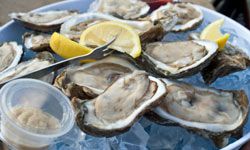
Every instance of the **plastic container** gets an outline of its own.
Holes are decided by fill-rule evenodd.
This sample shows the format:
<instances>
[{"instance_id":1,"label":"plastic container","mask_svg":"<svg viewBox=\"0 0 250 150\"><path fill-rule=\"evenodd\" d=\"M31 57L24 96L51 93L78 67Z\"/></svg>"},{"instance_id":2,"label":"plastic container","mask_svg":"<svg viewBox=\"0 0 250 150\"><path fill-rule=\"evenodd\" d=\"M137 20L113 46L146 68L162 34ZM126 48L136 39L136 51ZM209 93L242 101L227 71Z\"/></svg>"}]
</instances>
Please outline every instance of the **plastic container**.
<instances>
[{"instance_id":1,"label":"plastic container","mask_svg":"<svg viewBox=\"0 0 250 150\"><path fill-rule=\"evenodd\" d=\"M73 109L68 98L62 94L59 90L54 87L53 86L41 81L32 79L19 79L6 84L0 91L0 95L1 125L1 132L4 139L10 146L19 150L22 149L28 150L30 149L34 150L41 149L46 149L53 140L58 137L63 135L69 131L73 127L74 123L74 114ZM13 116L13 108L20 107L24 106L31 108L35 108L41 110L54 117L58 120L60 125L57 129L52 131L45 129L41 132L36 132L25 126L16 120Z\"/></svg>"}]
</instances>

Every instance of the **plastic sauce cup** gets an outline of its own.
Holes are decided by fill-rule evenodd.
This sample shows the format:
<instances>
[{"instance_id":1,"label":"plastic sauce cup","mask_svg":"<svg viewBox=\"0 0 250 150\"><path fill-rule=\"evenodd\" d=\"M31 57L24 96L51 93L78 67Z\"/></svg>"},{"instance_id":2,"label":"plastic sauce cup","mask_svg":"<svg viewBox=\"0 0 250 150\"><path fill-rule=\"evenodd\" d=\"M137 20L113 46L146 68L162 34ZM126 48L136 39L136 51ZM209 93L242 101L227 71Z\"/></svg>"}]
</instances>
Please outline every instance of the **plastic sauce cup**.
<instances>
[{"instance_id":1,"label":"plastic sauce cup","mask_svg":"<svg viewBox=\"0 0 250 150\"><path fill-rule=\"evenodd\" d=\"M34 150L47 149L54 139L65 134L73 127L74 123L74 114L73 109L68 98L57 89L51 85L41 81L32 79L20 79L7 83L0 91L0 100L1 122L1 131L3 139L11 147L15 149L22 150L22 149L29 150ZM26 106L31 108L35 108L41 110L59 120L60 127L53 131L39 132L35 132L31 130L20 124L11 114L12 109L19 106Z\"/></svg>"}]
</instances>

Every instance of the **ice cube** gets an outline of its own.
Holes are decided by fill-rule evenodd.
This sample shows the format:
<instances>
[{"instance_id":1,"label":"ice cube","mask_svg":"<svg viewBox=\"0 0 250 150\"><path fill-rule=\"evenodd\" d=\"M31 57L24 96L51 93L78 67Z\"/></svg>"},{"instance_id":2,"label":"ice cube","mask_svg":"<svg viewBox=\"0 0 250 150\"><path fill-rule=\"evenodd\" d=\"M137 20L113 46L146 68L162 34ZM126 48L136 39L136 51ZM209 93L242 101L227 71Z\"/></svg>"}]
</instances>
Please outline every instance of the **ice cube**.
<instances>
[{"instance_id":1,"label":"ice cube","mask_svg":"<svg viewBox=\"0 0 250 150\"><path fill-rule=\"evenodd\" d=\"M185 129L180 127L170 126L163 126L155 124L153 124L150 131L149 135L150 135L149 141L147 145L149 149L159 150L162 149L166 149L170 150L174 149L179 150L206 149L213 150L217 148L214 145L211 140L205 138L189 132Z\"/></svg>"},{"instance_id":2,"label":"ice cube","mask_svg":"<svg viewBox=\"0 0 250 150\"><path fill-rule=\"evenodd\" d=\"M75 124L74 127L65 135L61 137L60 137L57 139L50 145L49 150L62 150L60 149L66 150L70 150L75 149L80 150L82 146L81 146L80 142L83 141L84 141L86 134L81 131Z\"/></svg>"}]
</instances>

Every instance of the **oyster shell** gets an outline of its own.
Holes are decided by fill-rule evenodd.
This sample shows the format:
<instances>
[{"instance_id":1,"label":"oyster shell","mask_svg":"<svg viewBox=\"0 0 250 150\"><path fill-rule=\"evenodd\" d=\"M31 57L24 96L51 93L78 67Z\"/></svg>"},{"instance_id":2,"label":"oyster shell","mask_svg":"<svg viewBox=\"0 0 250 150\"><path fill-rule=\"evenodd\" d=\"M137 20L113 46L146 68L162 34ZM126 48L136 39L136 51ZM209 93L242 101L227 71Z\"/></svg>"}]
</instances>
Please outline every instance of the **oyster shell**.
<instances>
[{"instance_id":1,"label":"oyster shell","mask_svg":"<svg viewBox=\"0 0 250 150\"><path fill-rule=\"evenodd\" d=\"M247 69L248 66L250 66L250 56L249 56L241 49L235 46L234 46L228 42L227 42L224 48L218 52L218 53L212 60L210 64L201 71L201 74L206 84L210 84L217 80L217 78L220 78L235 72ZM200 39L200 34L198 33L191 33L189 36L190 39Z\"/></svg>"},{"instance_id":2,"label":"oyster shell","mask_svg":"<svg viewBox=\"0 0 250 150\"><path fill-rule=\"evenodd\" d=\"M33 71L41 69L50 65L54 62L54 59L52 54L48 52L42 52L38 54L37 54L36 58L33 59L25 62L23 62L12 68L6 71L0 73L0 83L2 83L4 82L15 78L26 74L29 73L33 72ZM42 78L41 80L51 83L53 81L54 77L54 73L52 73Z\"/></svg>"},{"instance_id":3,"label":"oyster shell","mask_svg":"<svg viewBox=\"0 0 250 150\"><path fill-rule=\"evenodd\" d=\"M218 147L222 147L226 145L230 136L239 132L242 128L247 119L249 109L248 106L248 100L246 94L242 91L225 91L208 88L202 88L179 82L175 82L165 79L162 80L165 82L168 94L165 97L162 103L154 111L161 119L165 120L162 124L169 125L177 124L183 127L200 134L208 138L211 138Z\"/></svg>"},{"instance_id":4,"label":"oyster shell","mask_svg":"<svg viewBox=\"0 0 250 150\"><path fill-rule=\"evenodd\" d=\"M16 21L20 22L26 27L30 29L39 31L43 32L47 32L54 31L59 29L61 24L73 16L77 15L78 13L77 11L61 10L60 11L56 11L38 12L18 13L12 13L11 12L10 17Z\"/></svg>"},{"instance_id":5,"label":"oyster shell","mask_svg":"<svg viewBox=\"0 0 250 150\"><path fill-rule=\"evenodd\" d=\"M219 51L217 55L213 59L210 64L201 71L202 77L206 84L210 84L214 82L218 78L220 78L235 72L247 69L248 66L250 66L250 60L249 56L240 49L228 43L227 43L223 50Z\"/></svg>"},{"instance_id":6,"label":"oyster shell","mask_svg":"<svg viewBox=\"0 0 250 150\"><path fill-rule=\"evenodd\" d=\"M130 20L136 19L144 16L148 13L150 9L149 5L145 2L138 0L95 0L90 6L88 11L91 12L98 12L112 15L119 18Z\"/></svg>"},{"instance_id":7,"label":"oyster shell","mask_svg":"<svg viewBox=\"0 0 250 150\"><path fill-rule=\"evenodd\" d=\"M1 45L0 46L0 72L6 71L7 70L11 68L16 66L19 62L23 53L22 46L17 44L16 42L6 42Z\"/></svg>"},{"instance_id":8,"label":"oyster shell","mask_svg":"<svg viewBox=\"0 0 250 150\"><path fill-rule=\"evenodd\" d=\"M176 42L166 43L158 42L147 44L144 49L142 56L138 58L138 62L143 68L149 72L165 77L174 78L179 78L187 76L192 75L199 72L203 68L208 65L210 61L217 53L218 47L216 43L208 41L195 40L193 41L188 41Z\"/></svg>"},{"instance_id":9,"label":"oyster shell","mask_svg":"<svg viewBox=\"0 0 250 150\"><path fill-rule=\"evenodd\" d=\"M99 23L103 21L115 21L127 24L133 27L140 36L142 42L146 42L160 40L164 35L164 31L161 25L159 24L154 24L150 21L144 20L146 21L141 21L123 20L106 14L94 13L85 13L80 15L76 16L62 24L60 31L60 33L66 35L67 37L76 41L79 41L81 33L87 28L92 25ZM170 22L173 20L167 20Z\"/></svg>"},{"instance_id":10,"label":"oyster shell","mask_svg":"<svg viewBox=\"0 0 250 150\"><path fill-rule=\"evenodd\" d=\"M175 3L177 4L167 3L169 4L160 7L156 10L151 13L150 17L152 21L159 21L163 23L164 25L165 20L172 16L176 16L177 18L176 24L171 30L176 32L189 30L197 26L202 22L203 18L203 14L199 7L189 3ZM165 26L163 27L167 27L169 26Z\"/></svg>"},{"instance_id":11,"label":"oyster shell","mask_svg":"<svg viewBox=\"0 0 250 150\"><path fill-rule=\"evenodd\" d=\"M55 86L61 90L66 95L71 98L76 97L82 99L89 98L93 98L99 95L100 94L118 78L122 75L127 73L131 73L132 71L137 69L137 68L124 58L113 56L110 56L98 61L82 65L83 66L70 67L68 68L59 75L56 79L54 85Z\"/></svg>"},{"instance_id":12,"label":"oyster shell","mask_svg":"<svg viewBox=\"0 0 250 150\"><path fill-rule=\"evenodd\" d=\"M49 44L51 36L50 34L38 33L30 33L28 32L23 35L23 41L24 45L26 48L36 52L47 51L52 51Z\"/></svg>"},{"instance_id":13,"label":"oyster shell","mask_svg":"<svg viewBox=\"0 0 250 150\"><path fill-rule=\"evenodd\" d=\"M117 80L111 85L100 95L94 99L84 102L78 99L74 98L72 102L77 112L76 121L78 126L86 133L96 136L104 136L108 137L116 135L126 131L131 127L136 120L144 114L144 112L156 105L160 103L160 98L165 95L166 90L163 82L153 77L147 75L147 73L143 71L134 71L133 73L125 75Z\"/></svg>"}]
</instances>

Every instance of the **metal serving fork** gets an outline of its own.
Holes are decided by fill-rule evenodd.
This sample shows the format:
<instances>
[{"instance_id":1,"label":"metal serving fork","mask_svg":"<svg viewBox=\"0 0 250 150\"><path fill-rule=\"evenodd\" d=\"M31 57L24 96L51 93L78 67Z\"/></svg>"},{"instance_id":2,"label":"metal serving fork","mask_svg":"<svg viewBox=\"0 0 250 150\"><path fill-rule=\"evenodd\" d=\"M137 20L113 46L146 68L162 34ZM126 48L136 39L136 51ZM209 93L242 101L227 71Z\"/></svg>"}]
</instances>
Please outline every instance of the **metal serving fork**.
<instances>
[{"instance_id":1,"label":"metal serving fork","mask_svg":"<svg viewBox=\"0 0 250 150\"><path fill-rule=\"evenodd\" d=\"M22 76L17 77L7 81L0 84L0 88L10 81L21 78L29 78L38 79L53 72L68 66L70 65L74 65L79 64L80 61L83 60L89 59L93 59L97 60L102 58L112 53L113 51L114 50L107 48L116 40L116 36L114 39L102 46L98 47L95 49L89 54L79 56L61 61L53 64L47 67L43 68L39 70L36 70L30 73L28 73Z\"/></svg>"}]
</instances>

